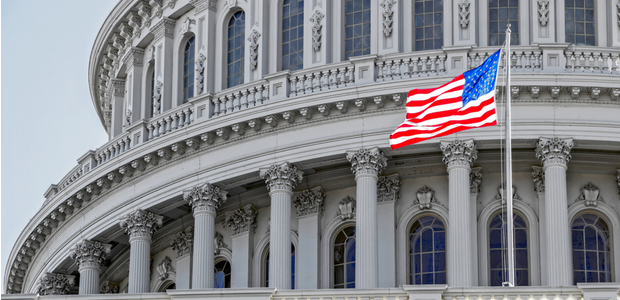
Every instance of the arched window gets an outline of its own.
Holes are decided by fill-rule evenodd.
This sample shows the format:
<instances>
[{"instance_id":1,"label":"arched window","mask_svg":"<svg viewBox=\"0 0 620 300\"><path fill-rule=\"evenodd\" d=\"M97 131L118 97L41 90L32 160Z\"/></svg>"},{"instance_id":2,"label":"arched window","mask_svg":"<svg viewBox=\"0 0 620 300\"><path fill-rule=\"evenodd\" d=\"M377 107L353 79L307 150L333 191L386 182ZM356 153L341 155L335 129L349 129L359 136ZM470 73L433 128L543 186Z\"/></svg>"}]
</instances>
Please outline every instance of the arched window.
<instances>
[{"instance_id":1,"label":"arched window","mask_svg":"<svg viewBox=\"0 0 620 300\"><path fill-rule=\"evenodd\" d=\"M436 217L432 216L424 216L415 221L412 225L409 235L409 263L410 267L409 280L410 284L446 284L446 234L445 227L442 221Z\"/></svg>"},{"instance_id":2,"label":"arched window","mask_svg":"<svg viewBox=\"0 0 620 300\"><path fill-rule=\"evenodd\" d=\"M356 244L355 237L356 227L353 225L344 228L338 232L334 241L333 252L333 268L334 284L333 288L355 288L355 262Z\"/></svg>"},{"instance_id":3,"label":"arched window","mask_svg":"<svg viewBox=\"0 0 620 300\"><path fill-rule=\"evenodd\" d=\"M303 10L304 0L284 0L282 10L282 70L289 70L294 71L303 68Z\"/></svg>"},{"instance_id":4,"label":"arched window","mask_svg":"<svg viewBox=\"0 0 620 300\"><path fill-rule=\"evenodd\" d=\"M502 286L502 283L508 281L507 244L507 226L506 213L499 213L491 221L489 227L489 255L490 259L489 268L490 274L489 278L491 286ZM528 248L527 225L523 218L518 214L514 214L513 221L514 219L515 263L515 271L516 275L515 282L516 286L529 286L529 265Z\"/></svg>"},{"instance_id":5,"label":"arched window","mask_svg":"<svg viewBox=\"0 0 620 300\"><path fill-rule=\"evenodd\" d=\"M226 260L221 260L215 264L215 272L214 277L215 285L214 283L215 288L231 288L231 268L230 263Z\"/></svg>"},{"instance_id":6,"label":"arched window","mask_svg":"<svg viewBox=\"0 0 620 300\"><path fill-rule=\"evenodd\" d=\"M415 30L415 51L441 49L443 45L443 0L436 0L432 1L424 0L415 0L414 14Z\"/></svg>"},{"instance_id":7,"label":"arched window","mask_svg":"<svg viewBox=\"0 0 620 300\"><path fill-rule=\"evenodd\" d=\"M245 14L243 11L239 11L231 16L228 26L227 60L227 87L229 88L244 83L244 56L245 34Z\"/></svg>"},{"instance_id":8,"label":"arched window","mask_svg":"<svg viewBox=\"0 0 620 300\"><path fill-rule=\"evenodd\" d=\"M194 63L195 37L193 36L187 40L184 48L184 52L183 83L183 103L187 102L188 99L194 97Z\"/></svg>"},{"instance_id":9,"label":"arched window","mask_svg":"<svg viewBox=\"0 0 620 300\"><path fill-rule=\"evenodd\" d=\"M502 45L505 40L505 32L507 28L507 24L511 23L511 45L519 45L519 0L489 0L489 46L495 46Z\"/></svg>"},{"instance_id":10,"label":"arched window","mask_svg":"<svg viewBox=\"0 0 620 300\"><path fill-rule=\"evenodd\" d=\"M262 269L266 271L265 272L263 276L264 279L265 277L264 283L264 287L269 287L269 255L270 253L268 248L265 255L264 264L264 268ZM291 269L292 267L291 289L295 289L295 249L294 245L291 245Z\"/></svg>"},{"instance_id":11,"label":"arched window","mask_svg":"<svg viewBox=\"0 0 620 300\"><path fill-rule=\"evenodd\" d=\"M566 0L565 5L565 27L566 43L582 46L581 45L595 46L595 25L594 21L595 13L595 0Z\"/></svg>"},{"instance_id":12,"label":"arched window","mask_svg":"<svg viewBox=\"0 0 620 300\"><path fill-rule=\"evenodd\" d=\"M370 54L370 31L371 27L370 12L370 0L346 0L344 12L345 14L345 41L344 45L345 51L345 61L351 57Z\"/></svg>"},{"instance_id":13,"label":"arched window","mask_svg":"<svg viewBox=\"0 0 620 300\"><path fill-rule=\"evenodd\" d=\"M603 219L596 215L592 214L584 214L577 217L572 224L572 239L573 261L574 284L585 282L611 282L610 242L610 233L608 225Z\"/></svg>"},{"instance_id":14,"label":"arched window","mask_svg":"<svg viewBox=\"0 0 620 300\"><path fill-rule=\"evenodd\" d=\"M174 290L176 289L176 285L174 281L170 281L162 285L162 286L159 292L164 292L168 290Z\"/></svg>"},{"instance_id":15,"label":"arched window","mask_svg":"<svg viewBox=\"0 0 620 300\"><path fill-rule=\"evenodd\" d=\"M150 85L151 89L150 100L150 117L153 117L154 115L154 109L153 111L154 103L155 85L155 74L154 67L153 70L151 72Z\"/></svg>"}]
</instances>

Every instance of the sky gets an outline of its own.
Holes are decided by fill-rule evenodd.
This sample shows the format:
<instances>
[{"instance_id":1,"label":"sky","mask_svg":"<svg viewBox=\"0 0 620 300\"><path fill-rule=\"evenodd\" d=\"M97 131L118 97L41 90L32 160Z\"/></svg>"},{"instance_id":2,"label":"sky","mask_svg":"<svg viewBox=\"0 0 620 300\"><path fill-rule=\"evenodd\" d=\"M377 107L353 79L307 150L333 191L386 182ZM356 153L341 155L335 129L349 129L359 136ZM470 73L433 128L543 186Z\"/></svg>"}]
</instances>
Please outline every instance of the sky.
<instances>
[{"instance_id":1,"label":"sky","mask_svg":"<svg viewBox=\"0 0 620 300\"><path fill-rule=\"evenodd\" d=\"M114 0L30 0L1 0L1 83L0 87L1 123L1 199L1 293L5 293L4 279L5 269L12 248L19 235L44 202L43 194L51 184L57 184L77 163L77 159L89 150L93 150L107 142L107 135L96 114L88 87L88 65L91 50L101 25L118 1Z\"/></svg>"}]
</instances>

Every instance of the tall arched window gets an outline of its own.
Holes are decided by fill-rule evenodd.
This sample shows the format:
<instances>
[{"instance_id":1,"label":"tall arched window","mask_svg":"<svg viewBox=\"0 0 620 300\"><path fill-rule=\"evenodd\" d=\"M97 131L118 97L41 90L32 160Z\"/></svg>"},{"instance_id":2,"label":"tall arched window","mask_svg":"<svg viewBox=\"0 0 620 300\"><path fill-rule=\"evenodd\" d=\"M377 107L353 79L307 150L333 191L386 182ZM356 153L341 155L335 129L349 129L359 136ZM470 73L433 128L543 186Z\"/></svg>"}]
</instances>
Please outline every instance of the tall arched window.
<instances>
[{"instance_id":1,"label":"tall arched window","mask_svg":"<svg viewBox=\"0 0 620 300\"><path fill-rule=\"evenodd\" d=\"M505 32L507 28L507 24L511 23L511 45L519 45L519 9L518 5L519 0L489 0L489 46L495 46L502 45L505 40Z\"/></svg>"},{"instance_id":2,"label":"tall arched window","mask_svg":"<svg viewBox=\"0 0 620 300\"><path fill-rule=\"evenodd\" d=\"M415 30L415 51L441 49L443 45L443 0L436 0L432 1L424 0L415 0L414 14Z\"/></svg>"},{"instance_id":3,"label":"tall arched window","mask_svg":"<svg viewBox=\"0 0 620 300\"><path fill-rule=\"evenodd\" d=\"M502 283L508 281L507 244L507 226L506 213L499 213L491 220L489 228L489 255L490 259L489 268L490 273L489 280L491 286L502 286ZM529 267L527 225L523 218L518 214L514 214L513 221L514 219L515 263L515 271L516 275L515 282L516 286L529 286Z\"/></svg>"},{"instance_id":4,"label":"tall arched window","mask_svg":"<svg viewBox=\"0 0 620 300\"><path fill-rule=\"evenodd\" d=\"M370 12L370 0L346 0L344 12L345 14L345 41L344 45L345 51L345 60L351 57L370 54L370 31L371 27Z\"/></svg>"},{"instance_id":5,"label":"tall arched window","mask_svg":"<svg viewBox=\"0 0 620 300\"><path fill-rule=\"evenodd\" d=\"M230 263L226 260L221 260L215 264L214 284L215 288L231 288L231 268Z\"/></svg>"},{"instance_id":6,"label":"tall arched window","mask_svg":"<svg viewBox=\"0 0 620 300\"><path fill-rule=\"evenodd\" d=\"M565 27L566 43L581 45L595 46L595 25L594 21L595 15L595 0L566 0L565 5Z\"/></svg>"},{"instance_id":7,"label":"tall arched window","mask_svg":"<svg viewBox=\"0 0 620 300\"><path fill-rule=\"evenodd\" d=\"M243 11L239 11L232 15L228 24L227 56L227 87L229 88L244 83L244 56L245 34L245 14Z\"/></svg>"},{"instance_id":8,"label":"tall arched window","mask_svg":"<svg viewBox=\"0 0 620 300\"><path fill-rule=\"evenodd\" d=\"M415 221L412 225L409 235L410 248L409 249L409 263L410 267L409 280L410 284L446 284L446 242L445 244L446 235L445 226L441 220L433 216L424 216Z\"/></svg>"},{"instance_id":9,"label":"tall arched window","mask_svg":"<svg viewBox=\"0 0 620 300\"><path fill-rule=\"evenodd\" d=\"M263 276L264 279L265 277L264 283L264 287L269 287L269 261L270 253L268 248L266 251L263 270L265 270L265 272ZM291 281L291 289L295 289L295 249L294 245L291 245L291 268L292 268L291 272L292 276Z\"/></svg>"},{"instance_id":10,"label":"tall arched window","mask_svg":"<svg viewBox=\"0 0 620 300\"><path fill-rule=\"evenodd\" d=\"M582 282L611 282L610 242L610 233L608 225L603 219L596 215L592 214L584 214L577 217L572 224L572 240L573 260L574 284Z\"/></svg>"},{"instance_id":11,"label":"tall arched window","mask_svg":"<svg viewBox=\"0 0 620 300\"><path fill-rule=\"evenodd\" d=\"M282 70L289 70L294 71L303 68L303 12L304 0L284 0L282 10Z\"/></svg>"},{"instance_id":12,"label":"tall arched window","mask_svg":"<svg viewBox=\"0 0 620 300\"><path fill-rule=\"evenodd\" d=\"M188 99L193 97L194 93L194 57L195 41L195 37L193 36L187 40L184 48L184 52L183 83L183 103L187 102Z\"/></svg>"},{"instance_id":13,"label":"tall arched window","mask_svg":"<svg viewBox=\"0 0 620 300\"><path fill-rule=\"evenodd\" d=\"M344 228L338 232L334 241L333 252L333 268L334 284L333 288L355 288L355 260L356 244L355 237L356 227L353 225Z\"/></svg>"}]
</instances>

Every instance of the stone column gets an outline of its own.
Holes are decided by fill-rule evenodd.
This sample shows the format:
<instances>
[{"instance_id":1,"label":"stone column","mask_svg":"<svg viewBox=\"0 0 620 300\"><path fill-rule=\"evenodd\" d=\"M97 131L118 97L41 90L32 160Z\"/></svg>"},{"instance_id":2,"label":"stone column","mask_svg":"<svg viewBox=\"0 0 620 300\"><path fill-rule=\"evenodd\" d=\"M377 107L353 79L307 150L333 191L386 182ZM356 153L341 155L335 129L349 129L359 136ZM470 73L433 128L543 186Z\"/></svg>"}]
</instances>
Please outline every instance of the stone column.
<instances>
[{"instance_id":1,"label":"stone column","mask_svg":"<svg viewBox=\"0 0 620 300\"><path fill-rule=\"evenodd\" d=\"M69 292L71 287L75 285L75 276L71 275L67 275L54 273L47 273L39 280L39 286L36 293L42 296L49 295L65 295Z\"/></svg>"},{"instance_id":2,"label":"stone column","mask_svg":"<svg viewBox=\"0 0 620 300\"><path fill-rule=\"evenodd\" d=\"M357 207L356 216L356 268L355 287L359 289L378 288L378 248L377 225L377 189L378 175L387 165L387 160L377 148L371 148L369 149L360 149L356 151L348 151L346 157L352 166L351 170L355 174Z\"/></svg>"},{"instance_id":3,"label":"stone column","mask_svg":"<svg viewBox=\"0 0 620 300\"><path fill-rule=\"evenodd\" d=\"M301 258L296 270L296 277L298 282L297 289L319 289L319 260L320 232L320 221L322 213L324 209L323 205L325 197L322 187L318 186L312 189L303 191L296 196L293 201L293 205L296 207L298 219L299 242L298 249L296 249L296 255Z\"/></svg>"},{"instance_id":4,"label":"stone column","mask_svg":"<svg viewBox=\"0 0 620 300\"><path fill-rule=\"evenodd\" d=\"M377 199L378 205L377 209L378 225L378 253L382 253L378 257L379 268L378 269L378 287L385 288L392 287L396 287L396 219L396 210L397 200L399 199L400 181L398 173L393 175L379 177L377 185Z\"/></svg>"},{"instance_id":5,"label":"stone column","mask_svg":"<svg viewBox=\"0 0 620 300\"><path fill-rule=\"evenodd\" d=\"M476 167L471 169L470 176L470 198L471 206L470 215L472 246L472 286L478 286L478 279L480 275L478 268L478 237L477 214L477 203L478 195L480 192L480 188L482 177L481 167Z\"/></svg>"},{"instance_id":6,"label":"stone column","mask_svg":"<svg viewBox=\"0 0 620 300\"><path fill-rule=\"evenodd\" d=\"M568 215L566 176L567 164L571 157L570 151L573 146L573 142L572 138L560 139L562 138L545 138L541 137L537 145L536 152L536 156L542 162L543 166L545 189L545 212L544 219L546 223L547 248L546 255L546 264L540 267L546 270L547 284L550 286L568 286L572 284L571 242L570 237Z\"/></svg>"},{"instance_id":7,"label":"stone column","mask_svg":"<svg viewBox=\"0 0 620 300\"><path fill-rule=\"evenodd\" d=\"M250 286L251 262L254 248L253 237L256 227L256 217L257 213L255 208L250 204L245 205L247 206L226 213L226 217L225 226L233 231L232 239L231 288L244 288Z\"/></svg>"},{"instance_id":8,"label":"stone column","mask_svg":"<svg viewBox=\"0 0 620 300\"><path fill-rule=\"evenodd\" d=\"M227 192L216 186L206 183L204 185L198 186L185 193L184 198L189 203L192 208L195 220L194 231L195 229L192 288L197 289L214 288L214 255L215 219L217 210L226 200L227 196Z\"/></svg>"},{"instance_id":9,"label":"stone column","mask_svg":"<svg viewBox=\"0 0 620 300\"><path fill-rule=\"evenodd\" d=\"M194 234L194 230L193 227L189 227L184 230L177 233L172 241L170 241L170 247L177 252L176 265L176 289L189 289L193 286L190 285L192 276L191 272L192 254Z\"/></svg>"},{"instance_id":10,"label":"stone column","mask_svg":"<svg viewBox=\"0 0 620 300\"><path fill-rule=\"evenodd\" d=\"M538 213L541 217L539 218L540 258L543 265L546 261L547 252L547 239L546 232L547 232L545 216L545 207L546 203L545 198L545 191L544 176L543 168L539 166L532 166L532 177L534 185L534 189L537 194L538 202ZM547 271L545 266L541 266L541 286L547 286L548 284Z\"/></svg>"},{"instance_id":11,"label":"stone column","mask_svg":"<svg viewBox=\"0 0 620 300\"><path fill-rule=\"evenodd\" d=\"M79 291L79 295L94 294L99 294L99 286L100 268L106 255L110 254L112 245L87 240L83 240L82 242L77 244L75 250L69 255L75 261L79 268L78 270L80 274Z\"/></svg>"},{"instance_id":12,"label":"stone column","mask_svg":"<svg viewBox=\"0 0 620 300\"><path fill-rule=\"evenodd\" d=\"M291 201L293 190L302 179L302 172L287 162L278 165L274 165L260 170L260 176L265 180L271 199L271 218L270 241L269 278L269 287L281 289L291 289L292 285L291 280Z\"/></svg>"},{"instance_id":13,"label":"stone column","mask_svg":"<svg viewBox=\"0 0 620 300\"><path fill-rule=\"evenodd\" d=\"M460 287L471 287L473 282L472 275L473 264L472 257L472 231L471 224L470 175L471 166L477 157L477 152L476 147L472 138L467 140L456 140L448 142L443 141L440 146L444 156L443 160L447 167L447 171L449 175L449 209L447 238L447 282L449 286Z\"/></svg>"},{"instance_id":14,"label":"stone column","mask_svg":"<svg viewBox=\"0 0 620 300\"><path fill-rule=\"evenodd\" d=\"M130 248L130 258L128 288L128 293L150 293L150 247L152 240L152 236L156 230L161 227L163 217L137 208L137 210L129 214L121 220L120 225L126 232L129 236Z\"/></svg>"}]
</instances>

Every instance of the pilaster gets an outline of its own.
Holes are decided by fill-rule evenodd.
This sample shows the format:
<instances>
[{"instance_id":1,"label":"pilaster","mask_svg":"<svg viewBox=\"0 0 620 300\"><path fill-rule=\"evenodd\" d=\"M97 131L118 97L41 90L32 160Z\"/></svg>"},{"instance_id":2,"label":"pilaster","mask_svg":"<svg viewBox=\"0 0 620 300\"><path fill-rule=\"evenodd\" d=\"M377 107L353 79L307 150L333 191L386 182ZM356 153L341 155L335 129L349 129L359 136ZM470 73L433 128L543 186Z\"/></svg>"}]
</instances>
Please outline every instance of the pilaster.
<instances>
[{"instance_id":1,"label":"pilaster","mask_svg":"<svg viewBox=\"0 0 620 300\"><path fill-rule=\"evenodd\" d=\"M332 5L317 5L317 3L312 1L304 1L304 36L309 38L303 38L304 62L304 68L308 68L313 66L324 65L332 61L332 55L331 51L332 39L333 33L327 28L332 28Z\"/></svg>"},{"instance_id":2,"label":"pilaster","mask_svg":"<svg viewBox=\"0 0 620 300\"><path fill-rule=\"evenodd\" d=\"M532 166L532 178L534 186L534 191L536 192L538 201L538 212L539 216L546 216L545 207L545 188L544 177L545 175L541 166ZM539 218L540 246L540 256L542 264L541 269L541 286L548 286L547 270L544 264L547 260L546 261L547 253L547 231L546 222L545 218L541 217Z\"/></svg>"},{"instance_id":3,"label":"pilaster","mask_svg":"<svg viewBox=\"0 0 620 300\"><path fill-rule=\"evenodd\" d=\"M126 86L127 96L125 100L125 104L123 126L127 127L140 120L141 118L141 102L142 98L141 93L142 89L144 50L142 49L133 47L128 50L126 55L124 56L123 61L127 68Z\"/></svg>"},{"instance_id":4,"label":"pilaster","mask_svg":"<svg viewBox=\"0 0 620 300\"><path fill-rule=\"evenodd\" d=\"M299 243L297 251L297 255L304 259L300 259L296 271L296 276L298 279L298 289L319 289L319 264L320 254L319 250L321 237L320 222L324 206L323 207L325 196L322 187L318 186L312 189L305 190L298 194L294 197L293 204L297 209L299 237Z\"/></svg>"},{"instance_id":5,"label":"pilaster","mask_svg":"<svg viewBox=\"0 0 620 300\"><path fill-rule=\"evenodd\" d=\"M101 269L100 269L106 255L110 254L111 249L111 245L89 240L84 240L77 244L70 256L76 263L78 266L78 270L80 274L79 293L80 295L93 294L99 293L99 280Z\"/></svg>"},{"instance_id":6,"label":"pilaster","mask_svg":"<svg viewBox=\"0 0 620 300\"><path fill-rule=\"evenodd\" d=\"M387 159L378 148L371 148L369 149L360 149L356 151L348 151L346 157L351 164L351 169L355 176L356 184L356 215L357 219L356 228L356 274L355 276L356 288L361 289L374 288L378 288L378 249L377 216L377 189L378 175L387 165Z\"/></svg>"},{"instance_id":7,"label":"pilaster","mask_svg":"<svg viewBox=\"0 0 620 300\"><path fill-rule=\"evenodd\" d=\"M394 174L387 176L380 176L377 183L377 217L378 221L377 230L382 234L378 234L378 263L380 267L378 270L378 287L385 288L396 287L396 217L396 206L397 202L400 197L400 183L399 174Z\"/></svg>"},{"instance_id":8,"label":"pilaster","mask_svg":"<svg viewBox=\"0 0 620 300\"><path fill-rule=\"evenodd\" d=\"M449 286L458 287L468 287L473 285L472 271L473 267L472 252L473 243L472 236L471 204L470 193L470 175L471 167L477 156L476 146L471 138L467 140L441 141L440 147L444 155L443 160L446 165L449 176L449 207L447 239L447 267L448 273L447 282Z\"/></svg>"},{"instance_id":9,"label":"pilaster","mask_svg":"<svg viewBox=\"0 0 620 300\"><path fill-rule=\"evenodd\" d=\"M112 91L112 99L111 103L112 107L111 118L111 128L110 133L111 139L121 134L123 125L124 115L123 109L125 100L124 100L126 93L125 80L115 79L111 79Z\"/></svg>"},{"instance_id":10,"label":"pilaster","mask_svg":"<svg viewBox=\"0 0 620 300\"><path fill-rule=\"evenodd\" d=\"M225 226L232 231L232 244L231 283L231 288L245 288L250 286L251 262L254 248L253 239L256 226L256 217L257 213L255 208L250 203L248 205L226 213L226 217Z\"/></svg>"},{"instance_id":11,"label":"pilaster","mask_svg":"<svg viewBox=\"0 0 620 300\"><path fill-rule=\"evenodd\" d=\"M479 273L478 266L478 246L477 217L477 208L478 196L480 192L480 188L482 180L482 168L480 167L471 168L469 179L470 177L470 220L472 244L472 286L477 286L478 284Z\"/></svg>"},{"instance_id":12,"label":"pilaster","mask_svg":"<svg viewBox=\"0 0 620 300\"><path fill-rule=\"evenodd\" d=\"M151 32L154 36L155 58L155 71L156 84L161 83L161 104L160 113L168 110L175 106L173 106L173 91L173 70L174 30L176 21L165 17L151 28Z\"/></svg>"},{"instance_id":13,"label":"pilaster","mask_svg":"<svg viewBox=\"0 0 620 300\"><path fill-rule=\"evenodd\" d=\"M192 254L194 234L194 227L189 227L184 230L177 233L172 241L170 241L170 247L177 252L177 256L175 260L176 264L176 289L190 289L191 285L192 258Z\"/></svg>"},{"instance_id":14,"label":"pilaster","mask_svg":"<svg viewBox=\"0 0 620 300\"><path fill-rule=\"evenodd\" d=\"M546 232L542 233L541 236L547 236L546 252L546 265L541 265L542 269L546 269L547 286L567 286L572 284L571 244L568 220L566 174L567 164L571 157L570 152L573 146L573 142L572 138L547 138L541 137L537 145L536 152L537 158L542 162L543 166L545 189L545 211Z\"/></svg>"}]
</instances>

